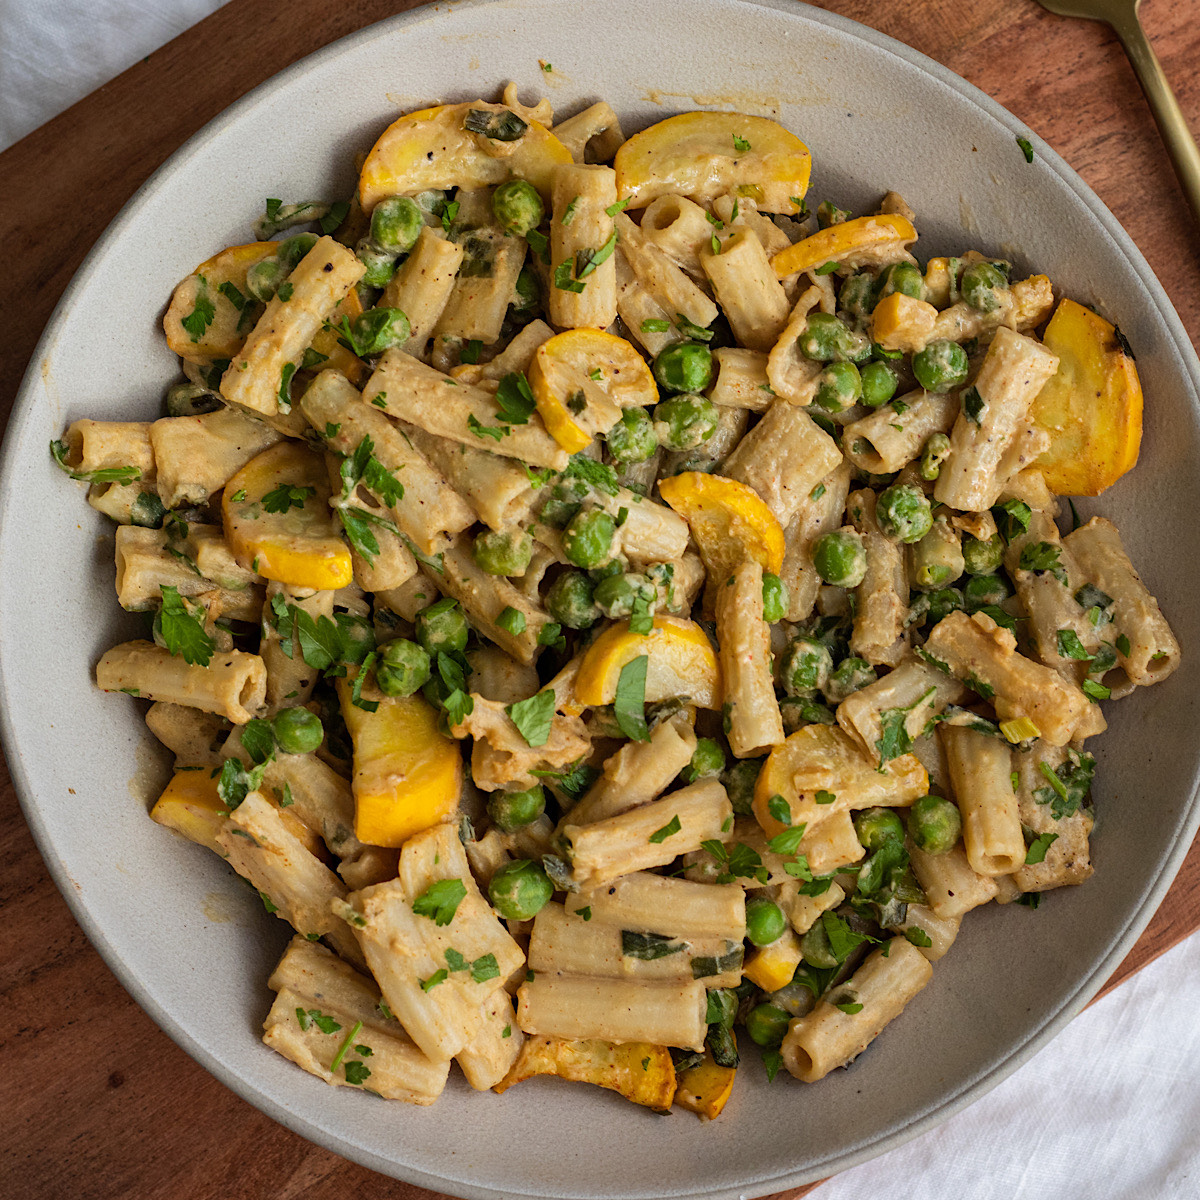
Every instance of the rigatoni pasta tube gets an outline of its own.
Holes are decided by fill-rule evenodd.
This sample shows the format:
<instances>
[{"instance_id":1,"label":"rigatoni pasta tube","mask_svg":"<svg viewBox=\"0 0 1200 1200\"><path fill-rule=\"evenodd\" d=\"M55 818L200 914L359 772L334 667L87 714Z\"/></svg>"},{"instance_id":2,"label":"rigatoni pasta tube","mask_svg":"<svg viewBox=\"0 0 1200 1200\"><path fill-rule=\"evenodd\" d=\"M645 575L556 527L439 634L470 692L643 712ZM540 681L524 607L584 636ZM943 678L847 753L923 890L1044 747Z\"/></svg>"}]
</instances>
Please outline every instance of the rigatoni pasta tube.
<instances>
[{"instance_id":1,"label":"rigatoni pasta tube","mask_svg":"<svg viewBox=\"0 0 1200 1200\"><path fill-rule=\"evenodd\" d=\"M285 653L273 607L268 607L260 645L260 652L266 671L266 704L271 715L290 703L305 704L311 696L320 673L304 660L299 637L291 637L291 653ZM315 621L324 616L332 621L334 592L327 590L298 595L276 581L269 581L267 587L268 606L277 594L287 606L299 608Z\"/></svg>"},{"instance_id":2,"label":"rigatoni pasta tube","mask_svg":"<svg viewBox=\"0 0 1200 1200\"><path fill-rule=\"evenodd\" d=\"M561 328L607 328L617 318L616 270L611 242L615 237L613 219L606 210L617 202L615 172L609 167L579 164L563 164L553 168L552 209L550 246L553 281L549 289L548 304L551 323ZM607 257L588 272L586 263L581 267L580 260L598 256L607 248ZM558 277L565 273L566 278L561 284Z\"/></svg>"},{"instance_id":3,"label":"rigatoni pasta tube","mask_svg":"<svg viewBox=\"0 0 1200 1200\"><path fill-rule=\"evenodd\" d=\"M846 984L839 985L806 1016L793 1019L781 1047L784 1064L793 1076L804 1082L817 1082L835 1069L853 1061L903 1008L932 978L932 968L926 958L904 938L893 938L871 953ZM834 1003L861 1005L861 1009L848 1014Z\"/></svg>"},{"instance_id":4,"label":"rigatoni pasta tube","mask_svg":"<svg viewBox=\"0 0 1200 1200\"><path fill-rule=\"evenodd\" d=\"M994 876L1011 874L1024 864L1026 851L1012 780L1012 755L1006 742L965 727L941 726L939 734L945 748L954 792L963 822L963 840L969 864L978 874Z\"/></svg>"},{"instance_id":5,"label":"rigatoni pasta tube","mask_svg":"<svg viewBox=\"0 0 1200 1200\"><path fill-rule=\"evenodd\" d=\"M936 433L949 433L959 411L959 402L953 394L936 394L917 391L898 398L894 405L890 404L844 427L843 440L847 456L857 467L871 474L886 474L898 471L920 454L928 438Z\"/></svg>"},{"instance_id":6,"label":"rigatoni pasta tube","mask_svg":"<svg viewBox=\"0 0 1200 1200\"><path fill-rule=\"evenodd\" d=\"M490 211L490 194L484 191L483 198L487 218L461 234L465 255L449 296L435 328L435 337L478 341L490 346L499 340L503 323L516 289L516 284L527 250L526 239L507 235L495 222ZM465 201L459 217L467 207Z\"/></svg>"},{"instance_id":7,"label":"rigatoni pasta tube","mask_svg":"<svg viewBox=\"0 0 1200 1200\"><path fill-rule=\"evenodd\" d=\"M693 324L706 328L716 319L719 310L710 297L662 250L650 241L626 214L620 212L615 219L621 249L628 264L643 289L659 305L659 309L672 323L679 314ZM644 335L638 332L639 341Z\"/></svg>"},{"instance_id":8,"label":"rigatoni pasta tube","mask_svg":"<svg viewBox=\"0 0 1200 1200\"><path fill-rule=\"evenodd\" d=\"M341 300L362 277L366 268L354 253L328 236L323 236L288 275L287 286L277 292L225 372L220 383L221 395L229 402L270 416L280 412L282 396L286 399L290 375L284 376L285 368L298 369L304 352Z\"/></svg>"},{"instance_id":9,"label":"rigatoni pasta tube","mask_svg":"<svg viewBox=\"0 0 1200 1200\"><path fill-rule=\"evenodd\" d=\"M921 850L910 841L906 844L915 875L927 898L928 906L935 915L942 919L956 918L996 897L997 885L994 877L979 874L969 865L964 848L960 845L941 855L931 855Z\"/></svg>"},{"instance_id":10,"label":"rigatoni pasta tube","mask_svg":"<svg viewBox=\"0 0 1200 1200\"><path fill-rule=\"evenodd\" d=\"M585 977L537 975L521 985L517 995L517 1022L525 1033L580 1039L599 1039L616 1043L641 1042L702 1050L706 1031L707 994L703 981L647 982Z\"/></svg>"},{"instance_id":11,"label":"rigatoni pasta tube","mask_svg":"<svg viewBox=\"0 0 1200 1200\"><path fill-rule=\"evenodd\" d=\"M700 262L712 285L716 299L728 319L735 338L740 345L761 352L770 351L788 322L790 306L785 291L776 277L760 240L750 228L738 228L722 241L718 240L719 251L706 243L701 247Z\"/></svg>"},{"instance_id":12,"label":"rigatoni pasta tube","mask_svg":"<svg viewBox=\"0 0 1200 1200\"><path fill-rule=\"evenodd\" d=\"M714 403L722 406L741 408L754 412L765 412L775 398L766 375L767 355L757 351L734 347L722 347L713 352L714 379L707 394Z\"/></svg>"},{"instance_id":13,"label":"rigatoni pasta tube","mask_svg":"<svg viewBox=\"0 0 1200 1200\"><path fill-rule=\"evenodd\" d=\"M898 545L880 531L875 515L876 497L874 492L864 489L849 496L848 510L856 530L861 534L866 555L866 573L861 584L855 590L856 604L850 650L873 665L895 666L903 655L905 647L902 637L907 612L909 591L905 561Z\"/></svg>"},{"instance_id":14,"label":"rigatoni pasta tube","mask_svg":"<svg viewBox=\"0 0 1200 1200\"><path fill-rule=\"evenodd\" d=\"M703 208L687 198L677 195L665 195L657 198L644 209L639 227L644 237L664 252L692 277L704 281L704 271L700 263L699 252L701 245L708 242L714 230L709 215Z\"/></svg>"},{"instance_id":15,"label":"rigatoni pasta tube","mask_svg":"<svg viewBox=\"0 0 1200 1200\"><path fill-rule=\"evenodd\" d=\"M463 250L461 246L427 227L421 233L415 245L388 284L379 303L380 307L398 308L407 315L410 325L410 336L401 348L417 357L423 357L429 340L435 329L453 289L456 275L463 259Z\"/></svg>"},{"instance_id":16,"label":"rigatoni pasta tube","mask_svg":"<svg viewBox=\"0 0 1200 1200\"><path fill-rule=\"evenodd\" d=\"M789 592L787 619L796 623L805 619L812 613L822 581L812 561L812 549L818 538L837 529L840 525L849 489L851 470L849 463L843 461L816 485L800 503L792 519L784 529L784 556L780 576Z\"/></svg>"},{"instance_id":17,"label":"rigatoni pasta tube","mask_svg":"<svg viewBox=\"0 0 1200 1200\"><path fill-rule=\"evenodd\" d=\"M569 913L590 912L589 920L612 924L621 929L665 932L680 938L718 937L740 942L744 936L745 924L744 890L736 884L710 885L657 875L649 872L634 872L609 883L567 895L564 909Z\"/></svg>"},{"instance_id":18,"label":"rigatoni pasta tube","mask_svg":"<svg viewBox=\"0 0 1200 1200\"><path fill-rule=\"evenodd\" d=\"M726 581L716 581L716 626L728 724L727 734L732 753L740 759L763 753L784 740L784 727L774 689L769 627L763 618L763 572L760 562L747 558Z\"/></svg>"},{"instance_id":19,"label":"rigatoni pasta tube","mask_svg":"<svg viewBox=\"0 0 1200 1200\"><path fill-rule=\"evenodd\" d=\"M491 994L482 1004L483 1020L474 1037L458 1054L455 1059L471 1087L479 1091L487 1091L503 1080L518 1058L525 1039L516 1022L512 1000L504 989L500 988Z\"/></svg>"},{"instance_id":20,"label":"rigatoni pasta tube","mask_svg":"<svg viewBox=\"0 0 1200 1200\"><path fill-rule=\"evenodd\" d=\"M67 448L62 461L73 471L86 475L99 470L132 468L137 471L136 480L151 482L156 474L153 450L149 437L150 422L112 422L83 419L74 422L69 426L63 439Z\"/></svg>"},{"instance_id":21,"label":"rigatoni pasta tube","mask_svg":"<svg viewBox=\"0 0 1200 1200\"><path fill-rule=\"evenodd\" d=\"M97 685L105 691L125 691L145 699L188 706L224 716L235 724L244 724L258 714L264 703L266 688L266 670L262 657L235 650L214 654L208 666L193 665L149 641L135 640L112 648L103 655L96 668Z\"/></svg>"}]
</instances>

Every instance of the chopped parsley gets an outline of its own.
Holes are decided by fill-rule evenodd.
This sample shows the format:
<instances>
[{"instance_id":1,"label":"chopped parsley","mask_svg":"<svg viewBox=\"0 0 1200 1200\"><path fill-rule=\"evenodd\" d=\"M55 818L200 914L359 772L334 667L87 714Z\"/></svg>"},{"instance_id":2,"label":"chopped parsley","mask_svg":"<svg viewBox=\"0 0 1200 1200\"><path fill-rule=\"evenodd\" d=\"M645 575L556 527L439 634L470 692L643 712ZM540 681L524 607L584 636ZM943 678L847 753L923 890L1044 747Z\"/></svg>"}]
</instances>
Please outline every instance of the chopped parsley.
<instances>
[{"instance_id":1,"label":"chopped parsley","mask_svg":"<svg viewBox=\"0 0 1200 1200\"><path fill-rule=\"evenodd\" d=\"M1088 653L1074 630L1065 628L1057 630L1057 650L1060 657L1068 658L1081 661L1091 661L1093 656Z\"/></svg>"},{"instance_id":2,"label":"chopped parsley","mask_svg":"<svg viewBox=\"0 0 1200 1200\"><path fill-rule=\"evenodd\" d=\"M161 588L162 606L155 624L169 653L181 657L190 665L208 666L216 649L215 641L205 633L203 622L189 607L176 587L164 584Z\"/></svg>"},{"instance_id":3,"label":"chopped parsley","mask_svg":"<svg viewBox=\"0 0 1200 1200\"><path fill-rule=\"evenodd\" d=\"M1027 163L1032 163L1034 159L1034 151L1031 143L1028 138L1017 134L1016 141L1022 152Z\"/></svg>"},{"instance_id":4,"label":"chopped parsley","mask_svg":"<svg viewBox=\"0 0 1200 1200\"><path fill-rule=\"evenodd\" d=\"M964 390L961 395L962 409L967 418L978 426L981 422L981 418L986 405L977 387L971 386Z\"/></svg>"},{"instance_id":5,"label":"chopped parsley","mask_svg":"<svg viewBox=\"0 0 1200 1200\"><path fill-rule=\"evenodd\" d=\"M1045 832L1038 836L1029 844L1025 860L1025 865L1035 865L1043 863L1050 845L1059 838L1059 834L1051 832Z\"/></svg>"},{"instance_id":6,"label":"chopped parsley","mask_svg":"<svg viewBox=\"0 0 1200 1200\"><path fill-rule=\"evenodd\" d=\"M502 419L512 424L527 424L537 405L526 377L522 372L514 372L504 376L500 381L496 394L496 398Z\"/></svg>"},{"instance_id":7,"label":"chopped parsley","mask_svg":"<svg viewBox=\"0 0 1200 1200\"><path fill-rule=\"evenodd\" d=\"M621 930L622 955L645 961L651 961L681 952L684 948L684 944L667 935L651 932L640 932Z\"/></svg>"},{"instance_id":8,"label":"chopped parsley","mask_svg":"<svg viewBox=\"0 0 1200 1200\"><path fill-rule=\"evenodd\" d=\"M440 880L432 884L419 896L413 902L412 908L416 915L424 916L434 920L435 924L442 927L449 925L453 919L460 903L468 893L461 879L453 878Z\"/></svg>"},{"instance_id":9,"label":"chopped parsley","mask_svg":"<svg viewBox=\"0 0 1200 1200\"><path fill-rule=\"evenodd\" d=\"M126 484L134 482L141 478L141 470L134 466L127 466L98 469L90 472L77 472L67 464L66 458L69 448L65 440L51 440L50 447L51 455L56 464L72 479L95 484L110 482L120 484Z\"/></svg>"},{"instance_id":10,"label":"chopped parsley","mask_svg":"<svg viewBox=\"0 0 1200 1200\"><path fill-rule=\"evenodd\" d=\"M1050 786L1036 789L1033 794L1036 803L1050 806L1052 818L1059 819L1069 817L1079 810L1091 785L1095 769L1095 758L1091 754L1070 750L1068 754L1068 759L1055 770L1044 762L1038 762L1039 770Z\"/></svg>"},{"instance_id":11,"label":"chopped parsley","mask_svg":"<svg viewBox=\"0 0 1200 1200\"><path fill-rule=\"evenodd\" d=\"M779 794L774 794L768 799L767 807L770 817L783 825L788 826L792 825L792 818L790 806L785 798Z\"/></svg>"},{"instance_id":12,"label":"chopped parsley","mask_svg":"<svg viewBox=\"0 0 1200 1200\"><path fill-rule=\"evenodd\" d=\"M733 143L735 151L739 153L743 153L747 152L751 149L751 145L749 141L734 133L733 138Z\"/></svg>"},{"instance_id":13,"label":"chopped parsley","mask_svg":"<svg viewBox=\"0 0 1200 1200\"><path fill-rule=\"evenodd\" d=\"M532 697L506 706L505 710L528 745L535 748L545 745L549 738L556 708L556 693L550 689L545 689Z\"/></svg>"},{"instance_id":14,"label":"chopped parsley","mask_svg":"<svg viewBox=\"0 0 1200 1200\"><path fill-rule=\"evenodd\" d=\"M645 687L648 664L648 655L642 655L628 662L621 670L617 685L614 702L614 716L619 728L624 735L634 741L649 742L650 736L644 715Z\"/></svg>"},{"instance_id":15,"label":"chopped parsley","mask_svg":"<svg viewBox=\"0 0 1200 1200\"><path fill-rule=\"evenodd\" d=\"M668 823L657 830L648 837L649 842L655 844L662 844L667 838L679 833L681 830L681 821L676 813Z\"/></svg>"},{"instance_id":16,"label":"chopped parsley","mask_svg":"<svg viewBox=\"0 0 1200 1200\"><path fill-rule=\"evenodd\" d=\"M183 329L187 332L192 343L198 343L205 333L215 317L215 308L208 294L207 282L204 276L197 276L199 285L193 309L181 322Z\"/></svg>"},{"instance_id":17,"label":"chopped parsley","mask_svg":"<svg viewBox=\"0 0 1200 1200\"><path fill-rule=\"evenodd\" d=\"M292 508L303 508L307 500L316 495L316 489L312 487L301 487L284 483L266 493L262 498L262 507L267 513L280 514L286 513Z\"/></svg>"}]
</instances>

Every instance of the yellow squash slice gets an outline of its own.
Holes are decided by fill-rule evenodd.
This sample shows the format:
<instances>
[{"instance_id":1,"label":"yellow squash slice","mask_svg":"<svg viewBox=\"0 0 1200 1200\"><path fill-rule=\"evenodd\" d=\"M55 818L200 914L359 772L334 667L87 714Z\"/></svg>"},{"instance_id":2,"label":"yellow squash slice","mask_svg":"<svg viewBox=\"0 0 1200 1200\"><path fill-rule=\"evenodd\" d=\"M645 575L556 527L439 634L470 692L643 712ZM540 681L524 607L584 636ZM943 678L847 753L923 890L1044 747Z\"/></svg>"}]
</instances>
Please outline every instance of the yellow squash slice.
<instances>
[{"instance_id":1,"label":"yellow squash slice","mask_svg":"<svg viewBox=\"0 0 1200 1200\"><path fill-rule=\"evenodd\" d=\"M876 261L881 251L894 246L897 252L918 239L915 229L906 218L891 213L856 218L827 227L779 252L770 262L778 278L783 279L800 271L814 269L831 261L847 266L861 265L860 261Z\"/></svg>"},{"instance_id":2,"label":"yellow squash slice","mask_svg":"<svg viewBox=\"0 0 1200 1200\"><path fill-rule=\"evenodd\" d=\"M794 214L807 189L811 165L810 151L800 139L770 119L737 113L689 112L665 119L629 138L614 157L618 199L629 201L629 208L639 209L664 194L682 194L702 204L730 192L753 200L760 211Z\"/></svg>"},{"instance_id":3,"label":"yellow squash slice","mask_svg":"<svg viewBox=\"0 0 1200 1200\"><path fill-rule=\"evenodd\" d=\"M514 1084L537 1075L555 1075L568 1080L589 1083L615 1091L632 1102L660 1111L668 1110L676 1093L676 1074L669 1050L665 1047L639 1042L618 1044L599 1040L570 1040L544 1036L529 1036L523 1044L520 1056L507 1075L493 1090L500 1094Z\"/></svg>"},{"instance_id":4,"label":"yellow squash slice","mask_svg":"<svg viewBox=\"0 0 1200 1200\"><path fill-rule=\"evenodd\" d=\"M776 991L790 983L802 958L800 940L791 928L787 927L779 938L773 943L753 950L746 960L743 971L745 977L767 992Z\"/></svg>"},{"instance_id":5,"label":"yellow squash slice","mask_svg":"<svg viewBox=\"0 0 1200 1200\"><path fill-rule=\"evenodd\" d=\"M239 562L264 577L298 588L333 590L347 586L352 578L351 553L337 532L328 504L331 494L324 459L299 442L289 441L274 445L251 460L227 482L223 493L222 512L226 539Z\"/></svg>"},{"instance_id":6,"label":"yellow squash slice","mask_svg":"<svg viewBox=\"0 0 1200 1200\"><path fill-rule=\"evenodd\" d=\"M217 843L217 837L229 812L217 792L218 778L214 777L209 767L203 769L176 772L150 811L150 816L157 822L174 830L194 842L224 856L224 852Z\"/></svg>"},{"instance_id":7,"label":"yellow squash slice","mask_svg":"<svg viewBox=\"0 0 1200 1200\"><path fill-rule=\"evenodd\" d=\"M205 364L212 360L232 357L242 345L249 330L246 314L253 316L255 303L246 288L247 273L252 266L275 255L279 242L269 241L231 247L202 263L176 287L164 320L164 330L171 350L188 361ZM222 293L221 285L231 285Z\"/></svg>"},{"instance_id":8,"label":"yellow squash slice","mask_svg":"<svg viewBox=\"0 0 1200 1200\"><path fill-rule=\"evenodd\" d=\"M367 845L398 848L413 835L450 819L456 809L462 792L463 764L458 742L439 733L436 711L418 694L404 698L383 698L374 712L368 712L352 703L352 683L342 678L336 682L342 713L353 744L352 788L355 801L355 835Z\"/></svg>"},{"instance_id":9,"label":"yellow squash slice","mask_svg":"<svg viewBox=\"0 0 1200 1200\"><path fill-rule=\"evenodd\" d=\"M713 1119L721 1113L732 1092L736 1075L736 1068L719 1066L713 1059L710 1051L706 1050L703 1063L678 1073L674 1104L707 1119Z\"/></svg>"},{"instance_id":10,"label":"yellow squash slice","mask_svg":"<svg viewBox=\"0 0 1200 1200\"><path fill-rule=\"evenodd\" d=\"M1114 326L1090 310L1069 299L1063 299L1045 330L1044 343L1060 359L1058 370L1035 399L1031 414L1033 424L1051 434L1051 446L1035 463L1054 494L1097 496L1136 464L1140 447L1143 399L1136 365Z\"/></svg>"},{"instance_id":11,"label":"yellow squash slice","mask_svg":"<svg viewBox=\"0 0 1200 1200\"><path fill-rule=\"evenodd\" d=\"M553 167L572 162L570 151L544 127L533 120L517 141L495 141L464 127L470 112L506 113L512 111L499 104L478 101L423 109L399 118L383 133L366 158L360 175L359 198L363 210L368 213L386 196L455 187L470 189L495 185L517 177L529 181L548 201Z\"/></svg>"},{"instance_id":12,"label":"yellow squash slice","mask_svg":"<svg viewBox=\"0 0 1200 1200\"><path fill-rule=\"evenodd\" d=\"M644 654L648 657L645 696L647 704L678 696L687 696L692 704L705 709L720 709L722 702L721 674L716 654L702 628L691 620L665 615L655 616L651 633L644 636L630 631L625 623L614 624L604 631L588 649L581 660L574 684L575 698L585 706L613 703L622 667Z\"/></svg>"},{"instance_id":13,"label":"yellow squash slice","mask_svg":"<svg viewBox=\"0 0 1200 1200\"><path fill-rule=\"evenodd\" d=\"M765 503L752 488L738 481L702 472L686 472L661 480L659 488L663 500L687 521L706 568L711 589L722 585L742 562L751 559L758 560L765 572L778 574L783 564L784 536L779 522Z\"/></svg>"}]
</instances>

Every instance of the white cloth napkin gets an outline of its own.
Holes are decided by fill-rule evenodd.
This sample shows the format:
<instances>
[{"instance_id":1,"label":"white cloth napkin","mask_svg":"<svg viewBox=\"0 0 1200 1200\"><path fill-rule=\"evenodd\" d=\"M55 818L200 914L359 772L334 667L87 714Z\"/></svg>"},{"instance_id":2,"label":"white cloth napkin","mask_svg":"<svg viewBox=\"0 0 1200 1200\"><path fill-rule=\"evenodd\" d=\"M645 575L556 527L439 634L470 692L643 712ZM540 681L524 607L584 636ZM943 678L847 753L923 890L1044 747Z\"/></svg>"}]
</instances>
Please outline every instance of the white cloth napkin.
<instances>
[{"instance_id":1,"label":"white cloth napkin","mask_svg":"<svg viewBox=\"0 0 1200 1200\"><path fill-rule=\"evenodd\" d=\"M981 1101L915 1141L837 1177L817 1190L816 1200L864 1200L885 1195L914 1200L1193 1200L1200 1195L1200 938L1192 937L1080 1016L1054 1042ZM19 139L219 7L224 0L0 0L0 150Z\"/></svg>"}]
</instances>

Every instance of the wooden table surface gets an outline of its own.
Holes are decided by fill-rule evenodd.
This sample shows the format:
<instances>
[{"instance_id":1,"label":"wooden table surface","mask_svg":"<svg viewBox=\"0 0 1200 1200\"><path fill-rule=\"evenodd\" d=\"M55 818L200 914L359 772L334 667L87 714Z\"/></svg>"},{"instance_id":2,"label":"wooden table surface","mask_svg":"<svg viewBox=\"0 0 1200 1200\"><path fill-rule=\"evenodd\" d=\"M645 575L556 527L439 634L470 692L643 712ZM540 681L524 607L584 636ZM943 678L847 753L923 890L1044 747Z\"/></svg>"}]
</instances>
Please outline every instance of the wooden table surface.
<instances>
[{"instance_id":1,"label":"wooden table surface","mask_svg":"<svg viewBox=\"0 0 1200 1200\"><path fill-rule=\"evenodd\" d=\"M30 1200L258 1200L329 1200L355 1194L378 1200L436 1200L432 1193L384 1178L315 1146L268 1119L215 1080L170 1041L132 1001L87 941L52 883L20 813L11 782L0 766L0 821L8 831L0 856L0 1062L0 1121L5 1131L0 1163L0 1193ZM141 182L183 141L252 86L334 39L414 4L403 0L235 0L0 156L0 222L9 276L0 293L0 423L6 423L21 378L52 308L90 246ZM828 0L818 6L863 22L920 50L983 89L1055 148L1097 192L1147 256L1195 343L1200 337L1200 245L1137 83L1115 39L1104 25L1053 18L1029 0L926 0L901 6L887 0ZM1200 0L1146 0L1142 17L1193 129L1200 129ZM1200 842L1196 843L1161 910L1107 987L1111 987L1200 925ZM771 1199L797 1200L807 1187Z\"/></svg>"}]
</instances>

